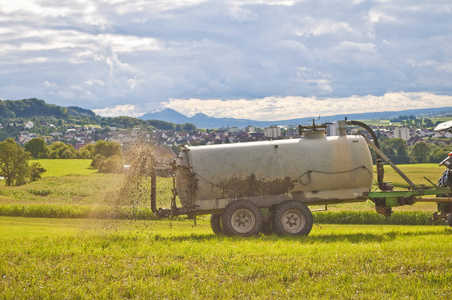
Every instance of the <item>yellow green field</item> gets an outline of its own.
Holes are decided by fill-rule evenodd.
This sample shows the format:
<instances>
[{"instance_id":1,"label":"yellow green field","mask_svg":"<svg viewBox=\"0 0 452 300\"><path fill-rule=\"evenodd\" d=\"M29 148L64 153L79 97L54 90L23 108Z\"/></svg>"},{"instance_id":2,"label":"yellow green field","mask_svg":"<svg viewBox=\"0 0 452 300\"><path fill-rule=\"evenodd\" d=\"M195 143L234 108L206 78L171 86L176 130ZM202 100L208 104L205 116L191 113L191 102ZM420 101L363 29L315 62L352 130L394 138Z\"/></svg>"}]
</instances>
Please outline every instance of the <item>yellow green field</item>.
<instances>
[{"instance_id":1,"label":"yellow green field","mask_svg":"<svg viewBox=\"0 0 452 300\"><path fill-rule=\"evenodd\" d=\"M88 175L92 174L97 173L97 170L90 166L92 159L36 159L29 162L36 162L40 163L42 167L47 170L40 176L45 177L55 177L71 175Z\"/></svg>"},{"instance_id":2,"label":"yellow green field","mask_svg":"<svg viewBox=\"0 0 452 300\"><path fill-rule=\"evenodd\" d=\"M425 177L434 183L436 183L444 171L446 167L441 167L437 164L431 163L426 164L412 164L398 165L397 167L411 179L415 184L419 185L432 186L431 183L424 178ZM385 165L385 181L390 182L397 187L408 187L408 185L389 165Z\"/></svg>"}]
</instances>

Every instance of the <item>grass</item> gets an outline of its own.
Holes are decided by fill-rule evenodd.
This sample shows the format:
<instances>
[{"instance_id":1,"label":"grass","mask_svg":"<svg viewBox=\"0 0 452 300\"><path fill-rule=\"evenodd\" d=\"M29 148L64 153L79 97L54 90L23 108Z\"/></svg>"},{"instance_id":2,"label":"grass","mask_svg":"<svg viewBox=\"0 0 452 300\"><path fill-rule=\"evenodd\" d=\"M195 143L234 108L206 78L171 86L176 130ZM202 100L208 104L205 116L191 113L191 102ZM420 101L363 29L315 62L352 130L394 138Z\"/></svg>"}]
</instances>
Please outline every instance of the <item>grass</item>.
<instances>
[{"instance_id":1,"label":"grass","mask_svg":"<svg viewBox=\"0 0 452 300\"><path fill-rule=\"evenodd\" d=\"M433 123L439 122L437 121L442 122L444 122L452 120L452 118L450 115L446 117L434 117L430 119L434 122Z\"/></svg>"},{"instance_id":2,"label":"grass","mask_svg":"<svg viewBox=\"0 0 452 300\"><path fill-rule=\"evenodd\" d=\"M200 220L195 228L190 221L108 221L18 218L0 217L0 292L2 299L46 298L61 299L101 298L170 299L246 299L253 298L276 299L436 299L452 298L452 259L449 254L452 241L452 228L426 226L399 226L327 225L315 226L309 237L283 238L274 235L249 238L215 236L211 233L207 219Z\"/></svg>"},{"instance_id":3,"label":"grass","mask_svg":"<svg viewBox=\"0 0 452 300\"><path fill-rule=\"evenodd\" d=\"M46 169L46 172L42 174L42 177L56 177L72 175L90 175L98 172L97 170L90 166L92 159L36 159L34 160L30 160L30 162L36 162L40 163L43 168Z\"/></svg>"},{"instance_id":4,"label":"grass","mask_svg":"<svg viewBox=\"0 0 452 300\"><path fill-rule=\"evenodd\" d=\"M440 167L437 165L439 164L429 163L427 164L413 164L397 165L398 168L404 173L417 185L433 186L423 177L427 178L434 183L436 183L446 168ZM396 187L400 187L405 188L409 186L389 165L385 165L385 181L390 182Z\"/></svg>"},{"instance_id":5,"label":"grass","mask_svg":"<svg viewBox=\"0 0 452 300\"><path fill-rule=\"evenodd\" d=\"M402 172L406 174L411 181L418 185L422 185L431 186L431 185L424 177L424 176L433 182L436 183L439 178L445 170L444 167L439 167L438 164L430 163L424 164L402 164L397 166ZM385 173L384 182L391 182L395 187L406 188L409 186L398 174L389 164L384 166ZM377 188L376 181L376 169L374 165L374 187Z\"/></svg>"},{"instance_id":6,"label":"grass","mask_svg":"<svg viewBox=\"0 0 452 300\"><path fill-rule=\"evenodd\" d=\"M96 173L91 175L64 175L57 177L45 177L42 179L22 186L12 187L0 186L0 203L15 204L70 204L89 205L98 204L108 197L109 193L112 193L118 190L118 185L120 182L120 177L109 174L100 174Z\"/></svg>"},{"instance_id":7,"label":"grass","mask_svg":"<svg viewBox=\"0 0 452 300\"><path fill-rule=\"evenodd\" d=\"M125 174L107 174L95 173L90 175L63 175L56 177L45 177L38 181L29 183L25 185L8 187L0 184L0 204L20 204L24 205L39 204L56 204L79 205L109 205L124 185L125 179ZM172 195L171 191L172 183L172 178L158 178L157 187L157 198L160 206L168 206ZM148 186L144 187L144 191L140 201L141 204L150 204L150 192L148 193L149 186L149 182L146 182Z\"/></svg>"}]
</instances>

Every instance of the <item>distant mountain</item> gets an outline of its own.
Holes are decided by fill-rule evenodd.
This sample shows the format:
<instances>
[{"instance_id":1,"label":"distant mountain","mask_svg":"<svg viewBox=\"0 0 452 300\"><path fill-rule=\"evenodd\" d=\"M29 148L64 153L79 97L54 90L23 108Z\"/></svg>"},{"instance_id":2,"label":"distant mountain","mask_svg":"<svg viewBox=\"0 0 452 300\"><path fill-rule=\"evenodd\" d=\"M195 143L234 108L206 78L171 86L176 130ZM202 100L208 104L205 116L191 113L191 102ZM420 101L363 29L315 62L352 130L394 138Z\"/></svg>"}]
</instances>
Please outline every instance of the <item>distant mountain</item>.
<instances>
[{"instance_id":1,"label":"distant mountain","mask_svg":"<svg viewBox=\"0 0 452 300\"><path fill-rule=\"evenodd\" d=\"M158 109L139 117L139 119L146 120L159 120L173 123L180 124L188 123L190 122L190 118L172 109L167 108L165 109Z\"/></svg>"},{"instance_id":2,"label":"distant mountain","mask_svg":"<svg viewBox=\"0 0 452 300\"><path fill-rule=\"evenodd\" d=\"M260 127L264 127L274 125L284 125L305 124L310 122L310 120L319 118L316 116L311 117L274 121L258 121L247 119L221 118L210 117L204 114L199 113L191 117L188 117L172 109L167 108L147 113L139 118L143 120L158 120L180 124L187 123L191 123L200 128L211 128L234 127L244 128L249 125ZM342 120L346 117L350 120L388 119L404 115L413 115L417 116L442 113L452 113L452 107L444 107L442 108L414 109L410 110L383 112L378 112L354 114L344 114L329 116L321 116L320 121L323 122L330 122Z\"/></svg>"},{"instance_id":3,"label":"distant mountain","mask_svg":"<svg viewBox=\"0 0 452 300\"><path fill-rule=\"evenodd\" d=\"M136 126L152 126L156 128L165 130L178 128L177 124L185 124L178 127L181 128L191 128L193 123L196 127L203 128L245 127L251 125L258 127L264 127L274 125L286 125L307 124L313 119L317 119L318 116L309 117L276 121L258 121L247 119L221 118L211 117L201 113L188 117L172 109L167 108L153 111L139 118L123 117L108 118L100 117L90 110L74 106L64 107L48 104L42 100L31 98L33 99L13 100L0 100L0 121L9 119L20 118L31 118L36 117L62 119L68 122L78 124L99 124L103 126L112 126L122 128L128 128ZM381 112L354 114L345 114L330 116L322 116L319 122L330 122L344 119L346 117L351 120L385 119L389 119L404 115L412 115L419 116L447 112L452 113L452 107L444 107L440 108L419 109L385 112Z\"/></svg>"}]
</instances>

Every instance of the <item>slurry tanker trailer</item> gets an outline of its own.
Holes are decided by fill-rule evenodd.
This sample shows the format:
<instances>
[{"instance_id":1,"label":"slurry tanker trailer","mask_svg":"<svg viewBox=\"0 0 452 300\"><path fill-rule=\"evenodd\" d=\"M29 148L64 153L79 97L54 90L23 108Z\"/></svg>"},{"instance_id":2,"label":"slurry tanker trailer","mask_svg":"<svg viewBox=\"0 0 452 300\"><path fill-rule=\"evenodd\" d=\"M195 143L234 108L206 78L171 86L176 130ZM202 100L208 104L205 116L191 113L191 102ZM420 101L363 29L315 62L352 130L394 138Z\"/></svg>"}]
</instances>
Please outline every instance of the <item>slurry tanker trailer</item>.
<instances>
[{"instance_id":1,"label":"slurry tanker trailer","mask_svg":"<svg viewBox=\"0 0 452 300\"><path fill-rule=\"evenodd\" d=\"M452 226L451 172L452 166L452 156L447 157L442 164L448 168L442 178L442 185L430 188L416 185L399 170L379 149L378 140L371 128L360 121L339 121L339 136L326 137L326 126L322 125L299 126L301 138L243 143L200 146L183 146L177 159L171 164L173 172L173 195L170 208L156 208L156 187L155 162L152 166L151 175L151 209L157 216L164 217L183 215L192 216L211 214L211 229L217 234L245 236L255 235L264 230L274 232L280 235L308 235L312 228L313 220L309 206L365 201L369 199L374 202L377 212L388 217L392 214L392 206L411 205L419 201L433 201L438 203L438 212L434 214L433 219L444 218ZM409 184L410 190L394 191L392 186L384 181L383 161L392 166ZM346 125L360 126L367 131L367 135L346 135ZM379 191L372 191L374 176L372 156L369 147L376 152L376 166ZM178 197L181 207L176 206ZM451 130L452 125L444 130Z\"/></svg>"}]
</instances>

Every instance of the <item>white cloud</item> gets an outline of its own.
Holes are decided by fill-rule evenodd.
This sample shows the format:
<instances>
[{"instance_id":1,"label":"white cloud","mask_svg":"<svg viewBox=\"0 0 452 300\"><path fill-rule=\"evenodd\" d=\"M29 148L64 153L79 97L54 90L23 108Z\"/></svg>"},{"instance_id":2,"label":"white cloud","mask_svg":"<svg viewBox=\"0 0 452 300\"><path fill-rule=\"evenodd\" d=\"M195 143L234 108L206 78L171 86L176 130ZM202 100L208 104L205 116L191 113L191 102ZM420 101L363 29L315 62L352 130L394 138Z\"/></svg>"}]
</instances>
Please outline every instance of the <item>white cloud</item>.
<instances>
[{"instance_id":1,"label":"white cloud","mask_svg":"<svg viewBox=\"0 0 452 300\"><path fill-rule=\"evenodd\" d=\"M229 103L255 104L257 99L285 99L277 104L263 101L257 107L266 112L276 108L271 105L286 106L283 102L302 103L295 99L316 99L309 105L319 105L317 99L344 99L331 101L331 107L342 109L352 106L366 111L368 105L362 105L369 94L384 98L393 91L402 91L408 94L427 92L434 94L452 95L452 58L448 53L452 39L452 3L448 1L356 1L252 0L176 0L156 1L134 0L76 0L68 2L53 0L18 0L0 2L0 98L11 99L37 97L58 105L75 105L88 108L113 107L130 104L143 113L159 107L170 99L195 99L192 104L204 109L212 99ZM419 104L410 97L402 97L405 107ZM246 109L242 113L261 114L257 111ZM235 112L225 107L221 115ZM279 111L292 114L288 107ZM351 95L359 95L357 101Z\"/></svg>"},{"instance_id":2,"label":"white cloud","mask_svg":"<svg viewBox=\"0 0 452 300\"><path fill-rule=\"evenodd\" d=\"M428 93L400 93L388 93L382 96L354 96L342 98L327 98L323 99L302 97L285 97L283 98L271 97L249 100L242 99L238 100L227 100L211 99L207 100L195 99L172 99L168 102L162 103L164 107L171 108L180 112L188 116L192 116L197 113L203 113L210 116L219 117L249 118L254 120L267 121L272 121L317 116L327 116L339 114L350 114L367 112L397 111L410 109L450 107L452 103L452 96L436 95Z\"/></svg>"},{"instance_id":3,"label":"white cloud","mask_svg":"<svg viewBox=\"0 0 452 300\"><path fill-rule=\"evenodd\" d=\"M127 116L138 117L142 115L144 113L137 113L136 111L136 107L133 105L125 104L127 105L119 105L114 107L110 107L102 109L95 109L93 110L95 113L104 117L108 117Z\"/></svg>"}]
</instances>

